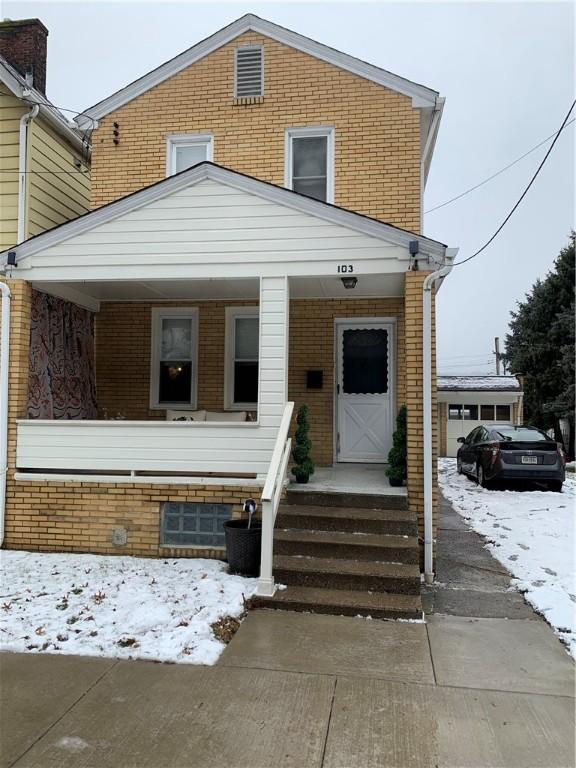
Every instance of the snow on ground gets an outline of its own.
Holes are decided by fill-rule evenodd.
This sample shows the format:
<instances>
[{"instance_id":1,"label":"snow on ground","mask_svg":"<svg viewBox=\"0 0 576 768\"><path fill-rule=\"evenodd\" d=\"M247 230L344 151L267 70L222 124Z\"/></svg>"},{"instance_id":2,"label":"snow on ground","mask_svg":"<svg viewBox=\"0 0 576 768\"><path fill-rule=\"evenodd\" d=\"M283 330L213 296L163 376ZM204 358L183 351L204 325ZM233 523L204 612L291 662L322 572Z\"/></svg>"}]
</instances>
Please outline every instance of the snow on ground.
<instances>
[{"instance_id":1,"label":"snow on ground","mask_svg":"<svg viewBox=\"0 0 576 768\"><path fill-rule=\"evenodd\" d=\"M464 475L457 475L456 459L439 459L439 483L443 494L459 513L469 521L472 528L487 538L487 548L513 575L513 584L553 627L558 635L568 646L572 654L576 657L575 523L576 507L576 479L568 474L562 493L535 491L485 490Z\"/></svg>"},{"instance_id":2,"label":"snow on ground","mask_svg":"<svg viewBox=\"0 0 576 768\"><path fill-rule=\"evenodd\" d=\"M214 664L225 646L213 636L211 624L223 616L241 616L244 601L254 593L257 580L227 574L227 565L219 561L202 559L154 559L130 557L2 551L0 561L0 651L40 652L143 659L194 664Z\"/></svg>"}]
</instances>

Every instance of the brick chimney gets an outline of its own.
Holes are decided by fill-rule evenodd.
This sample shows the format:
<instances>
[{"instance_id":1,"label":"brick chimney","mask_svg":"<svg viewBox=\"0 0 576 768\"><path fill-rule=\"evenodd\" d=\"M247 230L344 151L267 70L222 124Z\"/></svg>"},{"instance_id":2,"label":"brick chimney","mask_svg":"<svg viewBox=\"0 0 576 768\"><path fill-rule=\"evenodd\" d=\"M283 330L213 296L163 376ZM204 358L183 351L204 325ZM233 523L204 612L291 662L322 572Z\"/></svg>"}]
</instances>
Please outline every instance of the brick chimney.
<instances>
[{"instance_id":1,"label":"brick chimney","mask_svg":"<svg viewBox=\"0 0 576 768\"><path fill-rule=\"evenodd\" d=\"M0 53L22 76L31 75L32 79L32 85L45 96L46 83L47 39L49 32L39 19L25 19L23 20L5 20L0 23Z\"/></svg>"}]
</instances>

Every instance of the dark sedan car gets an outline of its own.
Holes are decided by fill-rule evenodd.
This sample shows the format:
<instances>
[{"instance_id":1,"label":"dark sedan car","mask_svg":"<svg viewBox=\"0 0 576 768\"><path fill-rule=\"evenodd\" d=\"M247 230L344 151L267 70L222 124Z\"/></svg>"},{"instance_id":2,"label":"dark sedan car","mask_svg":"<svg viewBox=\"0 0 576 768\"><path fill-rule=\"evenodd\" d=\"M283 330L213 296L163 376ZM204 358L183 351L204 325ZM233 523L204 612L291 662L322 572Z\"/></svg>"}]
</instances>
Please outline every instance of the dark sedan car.
<instances>
[{"instance_id":1,"label":"dark sedan car","mask_svg":"<svg viewBox=\"0 0 576 768\"><path fill-rule=\"evenodd\" d=\"M462 443L457 453L457 461L458 471L476 479L481 486L487 488L496 480L522 480L543 483L551 490L560 492L565 478L565 468L566 460L562 447L541 430L530 426L488 425L479 425L466 437L459 437L457 442Z\"/></svg>"}]
</instances>

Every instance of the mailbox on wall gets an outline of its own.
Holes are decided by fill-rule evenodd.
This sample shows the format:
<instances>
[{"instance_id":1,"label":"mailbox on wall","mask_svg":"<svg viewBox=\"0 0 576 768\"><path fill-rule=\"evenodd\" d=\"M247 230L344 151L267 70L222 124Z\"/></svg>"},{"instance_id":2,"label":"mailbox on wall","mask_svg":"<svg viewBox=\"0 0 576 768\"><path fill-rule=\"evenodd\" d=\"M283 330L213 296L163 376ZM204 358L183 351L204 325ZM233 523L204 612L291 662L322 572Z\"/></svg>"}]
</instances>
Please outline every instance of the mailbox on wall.
<instances>
[{"instance_id":1,"label":"mailbox on wall","mask_svg":"<svg viewBox=\"0 0 576 768\"><path fill-rule=\"evenodd\" d=\"M306 370L306 385L307 389L323 389L323 370Z\"/></svg>"}]
</instances>

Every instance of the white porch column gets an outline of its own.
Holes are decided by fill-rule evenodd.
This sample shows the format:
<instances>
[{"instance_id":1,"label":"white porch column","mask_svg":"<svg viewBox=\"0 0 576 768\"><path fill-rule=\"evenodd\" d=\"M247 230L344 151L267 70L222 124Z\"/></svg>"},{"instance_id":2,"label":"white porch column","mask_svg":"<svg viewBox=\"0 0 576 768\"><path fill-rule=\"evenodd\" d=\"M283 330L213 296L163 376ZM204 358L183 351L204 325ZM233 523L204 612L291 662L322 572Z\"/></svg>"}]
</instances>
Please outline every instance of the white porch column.
<instances>
[{"instance_id":1,"label":"white porch column","mask_svg":"<svg viewBox=\"0 0 576 768\"><path fill-rule=\"evenodd\" d=\"M287 276L281 277L262 277L260 281L260 324L259 357L259 422L264 426L279 426L288 394L288 363L289 285Z\"/></svg>"},{"instance_id":2,"label":"white porch column","mask_svg":"<svg viewBox=\"0 0 576 768\"><path fill-rule=\"evenodd\" d=\"M261 425L279 428L287 399L288 384L289 285L287 276L281 277L262 277L260 281L259 394L259 406L258 417ZM258 583L257 594L263 596L272 596L275 591L273 575L273 541L276 510L274 501L263 501L262 514L262 548L260 578Z\"/></svg>"}]
</instances>

